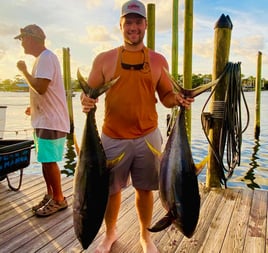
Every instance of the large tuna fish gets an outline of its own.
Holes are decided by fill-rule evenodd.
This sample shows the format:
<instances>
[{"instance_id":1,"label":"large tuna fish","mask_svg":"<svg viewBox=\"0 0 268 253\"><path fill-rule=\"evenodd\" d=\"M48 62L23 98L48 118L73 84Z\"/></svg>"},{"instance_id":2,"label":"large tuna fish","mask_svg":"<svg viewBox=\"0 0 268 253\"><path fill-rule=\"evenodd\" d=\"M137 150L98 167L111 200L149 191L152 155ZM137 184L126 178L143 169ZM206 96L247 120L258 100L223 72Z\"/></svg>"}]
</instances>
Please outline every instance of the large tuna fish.
<instances>
[{"instance_id":1,"label":"large tuna fish","mask_svg":"<svg viewBox=\"0 0 268 253\"><path fill-rule=\"evenodd\" d=\"M159 189L160 197L163 207L167 210L167 214L154 225L149 231L156 232L163 230L173 223L184 235L190 238L194 233L199 217L200 199L197 176L197 172L199 169L195 166L187 136L185 121L185 108L181 106L173 128L169 137L162 156L160 166L160 179ZM220 81L230 66L227 65L223 74L216 80L210 83L191 90L185 90L169 75L175 88L185 95L185 97L194 97L209 89Z\"/></svg>"},{"instance_id":2,"label":"large tuna fish","mask_svg":"<svg viewBox=\"0 0 268 253\"><path fill-rule=\"evenodd\" d=\"M174 126L168 140L161 160L160 171L160 183L159 188L160 198L163 206L168 212L165 217L156 223L153 227L149 229L152 232L157 232L163 230L173 223L174 223L181 232L188 237L191 237L198 221L200 204L200 200L196 170L188 141L185 125L185 108L181 107Z\"/></svg>"},{"instance_id":3,"label":"large tuna fish","mask_svg":"<svg viewBox=\"0 0 268 253\"><path fill-rule=\"evenodd\" d=\"M106 157L103 148L98 132L96 124L95 115L96 107L88 112L84 129L78 162L75 170L73 204L73 220L75 233L83 248L86 249L94 239L98 232L103 220L109 193L109 169L107 165ZM96 98L112 86L117 80L116 79L104 85L97 89L91 89L78 71L77 75L81 87L85 93L87 95L92 98Z\"/></svg>"}]
</instances>

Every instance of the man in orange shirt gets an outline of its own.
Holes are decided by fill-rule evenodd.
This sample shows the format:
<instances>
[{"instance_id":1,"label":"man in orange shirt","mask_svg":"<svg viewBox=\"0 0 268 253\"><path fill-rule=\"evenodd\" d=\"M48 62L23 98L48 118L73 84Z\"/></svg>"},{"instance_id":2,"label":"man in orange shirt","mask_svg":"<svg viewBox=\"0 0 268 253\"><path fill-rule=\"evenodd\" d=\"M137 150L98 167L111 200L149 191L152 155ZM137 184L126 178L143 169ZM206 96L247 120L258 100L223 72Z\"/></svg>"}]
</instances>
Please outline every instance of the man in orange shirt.
<instances>
[{"instance_id":1,"label":"man in orange shirt","mask_svg":"<svg viewBox=\"0 0 268 253\"><path fill-rule=\"evenodd\" d=\"M99 54L93 62L93 66L88 78L88 86L95 88L119 76L117 83L107 91L105 102L105 116L102 131L102 143L108 160L116 157L123 152L125 153L123 160L111 170L111 176L110 195L105 215L106 231L105 237L97 248L95 252L99 253L110 252L111 246L117 239L116 224L121 202L121 189L127 186L129 175L131 175L131 181L136 193L136 205L140 226L140 242L144 253L154 253L159 252L154 244L147 229L151 224L153 208L153 190L158 190L159 159L148 149L145 139L149 141L157 150L161 150L162 138L158 126L158 118L156 108L157 99L156 93L164 106L171 108L178 105L182 105L188 108L193 100L189 98L185 99L179 94L175 94L170 81L163 68L168 69L168 63L163 56L145 47L143 40L147 26L146 11L143 2L132 0L123 4L120 22L120 28L123 35L124 42L122 46ZM88 112L98 101L82 95L81 100L84 112Z\"/></svg>"}]
</instances>

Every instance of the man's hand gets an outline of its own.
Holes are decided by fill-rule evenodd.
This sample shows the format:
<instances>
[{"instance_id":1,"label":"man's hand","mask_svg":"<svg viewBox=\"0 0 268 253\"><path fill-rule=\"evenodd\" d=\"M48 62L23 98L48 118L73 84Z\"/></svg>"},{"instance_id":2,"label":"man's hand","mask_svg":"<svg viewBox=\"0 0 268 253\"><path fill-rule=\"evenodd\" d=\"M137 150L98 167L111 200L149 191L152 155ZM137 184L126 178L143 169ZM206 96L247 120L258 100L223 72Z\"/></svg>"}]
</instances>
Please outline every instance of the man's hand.
<instances>
[{"instance_id":1,"label":"man's hand","mask_svg":"<svg viewBox=\"0 0 268 253\"><path fill-rule=\"evenodd\" d=\"M24 61L21 60L17 62L17 67L20 71L24 73L27 72L27 67Z\"/></svg>"},{"instance_id":2,"label":"man's hand","mask_svg":"<svg viewBox=\"0 0 268 253\"><path fill-rule=\"evenodd\" d=\"M25 114L28 116L32 115L31 114L31 108L29 107L27 107L25 111Z\"/></svg>"},{"instance_id":3,"label":"man's hand","mask_svg":"<svg viewBox=\"0 0 268 253\"><path fill-rule=\"evenodd\" d=\"M96 99L90 98L83 93L81 93L80 99L82 107L82 111L86 113L88 113L91 109L95 107L95 105L98 101L98 99Z\"/></svg>"},{"instance_id":4,"label":"man's hand","mask_svg":"<svg viewBox=\"0 0 268 253\"><path fill-rule=\"evenodd\" d=\"M179 93L176 94L176 99L179 106L183 106L187 109L189 109L191 105L192 102L194 102L194 98L187 97L185 98Z\"/></svg>"}]
</instances>

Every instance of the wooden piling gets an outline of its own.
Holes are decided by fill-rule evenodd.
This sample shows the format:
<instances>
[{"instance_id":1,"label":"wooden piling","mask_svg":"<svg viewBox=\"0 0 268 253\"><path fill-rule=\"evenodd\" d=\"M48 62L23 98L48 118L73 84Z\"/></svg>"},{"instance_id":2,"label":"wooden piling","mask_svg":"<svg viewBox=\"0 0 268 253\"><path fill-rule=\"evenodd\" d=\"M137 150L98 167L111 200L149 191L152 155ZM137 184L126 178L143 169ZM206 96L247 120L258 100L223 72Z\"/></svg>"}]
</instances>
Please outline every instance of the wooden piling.
<instances>
[{"instance_id":1,"label":"wooden piling","mask_svg":"<svg viewBox=\"0 0 268 253\"><path fill-rule=\"evenodd\" d=\"M177 0L173 0L173 6L172 11L173 9L172 18L172 41L171 60L171 73L175 80L179 81L178 80L179 75L178 74L178 34L179 32L178 25L179 7L178 9L179 1ZM178 107L174 107L171 111L171 114L168 114L166 120L167 118L167 136L169 136L171 130L175 122L178 111Z\"/></svg>"},{"instance_id":2,"label":"wooden piling","mask_svg":"<svg viewBox=\"0 0 268 253\"><path fill-rule=\"evenodd\" d=\"M69 115L70 121L70 133L73 133L74 129L73 109L72 100L72 90L71 79L70 60L70 52L69 48L63 48L63 72L65 89Z\"/></svg>"},{"instance_id":3,"label":"wooden piling","mask_svg":"<svg viewBox=\"0 0 268 253\"><path fill-rule=\"evenodd\" d=\"M72 95L73 97L72 88L71 78L70 59L70 52L69 48L63 48L63 71L64 83L66 94L67 103L69 115L70 123L70 132L67 136L67 145L71 145L70 146L74 145L77 155L79 154L79 146L77 142L76 136L74 132L74 121L73 112Z\"/></svg>"},{"instance_id":4,"label":"wooden piling","mask_svg":"<svg viewBox=\"0 0 268 253\"><path fill-rule=\"evenodd\" d=\"M155 4L148 4L147 7L147 18L148 22L147 33L147 47L153 50L155 49Z\"/></svg>"},{"instance_id":5,"label":"wooden piling","mask_svg":"<svg viewBox=\"0 0 268 253\"><path fill-rule=\"evenodd\" d=\"M171 62L171 73L175 80L178 80L178 31L179 33L178 24L178 16L179 12L178 3L180 1L176 0L173 0L173 7L172 26L172 43Z\"/></svg>"},{"instance_id":6,"label":"wooden piling","mask_svg":"<svg viewBox=\"0 0 268 253\"><path fill-rule=\"evenodd\" d=\"M185 1L185 6L184 27L184 62L183 67L184 65L183 74L183 82L184 88L189 89L193 88L192 87L192 58L193 36L193 0L189 0ZM191 110L187 110L186 113L186 124L188 139L190 143L191 141Z\"/></svg>"},{"instance_id":7,"label":"wooden piling","mask_svg":"<svg viewBox=\"0 0 268 253\"><path fill-rule=\"evenodd\" d=\"M222 14L215 26L214 41L214 47L213 68L212 79L214 80L218 78L223 71L227 63L228 63L230 47L231 37L232 23L229 17ZM223 79L220 84L216 86L212 97L212 101L210 105L211 119L212 123L209 130L209 138L213 146L217 150L219 150L220 134L222 126L223 116L223 111L225 91L227 87L226 79ZM218 172L222 169L218 163L213 153L211 146L209 146L208 151L208 165L206 179L206 187L221 187L220 179Z\"/></svg>"},{"instance_id":8,"label":"wooden piling","mask_svg":"<svg viewBox=\"0 0 268 253\"><path fill-rule=\"evenodd\" d=\"M258 52L257 65L257 74L255 88L255 124L254 133L255 139L259 140L260 130L260 114L261 96L261 83L262 57L262 53L260 52Z\"/></svg>"}]
</instances>

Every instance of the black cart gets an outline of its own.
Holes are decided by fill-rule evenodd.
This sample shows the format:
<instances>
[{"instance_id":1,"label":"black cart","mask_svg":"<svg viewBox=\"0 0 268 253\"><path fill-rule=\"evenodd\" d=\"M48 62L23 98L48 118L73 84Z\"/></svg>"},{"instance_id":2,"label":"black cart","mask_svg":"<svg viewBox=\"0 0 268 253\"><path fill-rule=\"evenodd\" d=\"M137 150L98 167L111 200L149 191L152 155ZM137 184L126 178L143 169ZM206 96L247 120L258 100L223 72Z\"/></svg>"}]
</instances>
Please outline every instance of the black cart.
<instances>
[{"instance_id":1,"label":"black cart","mask_svg":"<svg viewBox=\"0 0 268 253\"><path fill-rule=\"evenodd\" d=\"M14 191L18 191L19 190L21 186L23 173L23 169L27 167L30 163L31 150L34 146L34 141L32 140L2 140L1 138L0 143L0 181L7 179L8 185L10 189ZM20 175L19 182L17 187L12 186L8 176L8 174L16 171L20 169Z\"/></svg>"}]
</instances>

